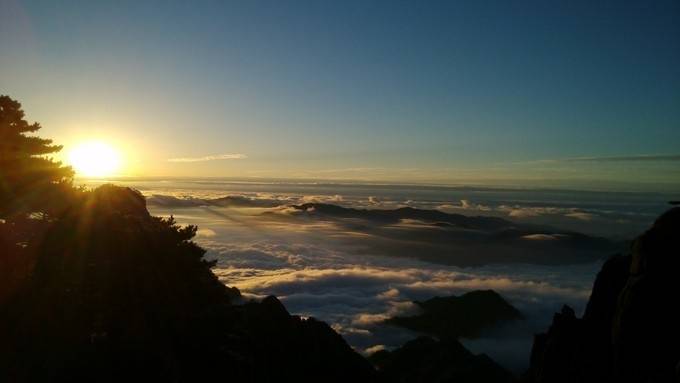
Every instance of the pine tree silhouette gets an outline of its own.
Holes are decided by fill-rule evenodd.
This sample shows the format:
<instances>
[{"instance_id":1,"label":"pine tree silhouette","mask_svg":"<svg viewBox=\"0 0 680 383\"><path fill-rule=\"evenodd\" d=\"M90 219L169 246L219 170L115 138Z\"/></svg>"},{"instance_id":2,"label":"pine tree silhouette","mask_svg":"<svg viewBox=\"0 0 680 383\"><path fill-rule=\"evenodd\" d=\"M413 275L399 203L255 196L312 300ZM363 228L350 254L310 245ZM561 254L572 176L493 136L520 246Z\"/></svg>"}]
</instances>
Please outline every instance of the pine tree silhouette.
<instances>
[{"instance_id":1,"label":"pine tree silhouette","mask_svg":"<svg viewBox=\"0 0 680 383\"><path fill-rule=\"evenodd\" d=\"M60 151L62 146L52 144L52 140L41 138L30 134L38 131L41 127L39 123L29 123L24 118L24 113L20 103L5 95L0 95L0 218L6 221L11 220L14 216L39 212L48 213L55 209L55 194L63 191L64 187L70 187L73 175L73 170L46 156Z\"/></svg>"}]
</instances>

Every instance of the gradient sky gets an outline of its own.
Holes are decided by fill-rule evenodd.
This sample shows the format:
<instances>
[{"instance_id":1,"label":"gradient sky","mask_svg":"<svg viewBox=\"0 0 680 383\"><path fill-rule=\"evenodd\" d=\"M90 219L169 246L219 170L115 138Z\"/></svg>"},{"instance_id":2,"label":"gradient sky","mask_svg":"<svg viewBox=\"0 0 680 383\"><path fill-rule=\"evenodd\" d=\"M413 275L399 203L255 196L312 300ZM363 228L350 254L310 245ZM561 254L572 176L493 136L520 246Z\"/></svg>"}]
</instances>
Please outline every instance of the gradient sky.
<instances>
[{"instance_id":1,"label":"gradient sky","mask_svg":"<svg viewBox=\"0 0 680 383\"><path fill-rule=\"evenodd\" d=\"M83 139L107 140L125 153L121 175L262 177L340 179L404 182L503 184L662 190L680 190L680 1L411 1L361 1L123 2L65 1L25 2L0 0L0 92L21 101L29 119L43 123L42 134L64 144L66 152ZM189 162L169 159L202 159Z\"/></svg>"}]
</instances>

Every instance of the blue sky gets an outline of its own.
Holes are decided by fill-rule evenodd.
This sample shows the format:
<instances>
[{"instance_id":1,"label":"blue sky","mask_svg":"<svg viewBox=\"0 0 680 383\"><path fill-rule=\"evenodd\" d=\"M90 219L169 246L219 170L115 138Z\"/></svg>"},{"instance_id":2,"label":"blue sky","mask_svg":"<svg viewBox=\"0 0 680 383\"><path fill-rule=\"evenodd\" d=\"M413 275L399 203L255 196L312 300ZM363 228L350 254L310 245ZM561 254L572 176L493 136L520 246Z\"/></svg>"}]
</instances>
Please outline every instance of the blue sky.
<instances>
[{"instance_id":1,"label":"blue sky","mask_svg":"<svg viewBox=\"0 0 680 383\"><path fill-rule=\"evenodd\" d=\"M680 178L680 4L676 1L637 2L543 1L403 1L97 2L23 2L0 0L0 92L21 100L30 119L42 122L45 134L70 147L90 137L108 141L125 153L124 175L332 178L410 182L570 185L577 187L603 185L677 188Z\"/></svg>"}]
</instances>

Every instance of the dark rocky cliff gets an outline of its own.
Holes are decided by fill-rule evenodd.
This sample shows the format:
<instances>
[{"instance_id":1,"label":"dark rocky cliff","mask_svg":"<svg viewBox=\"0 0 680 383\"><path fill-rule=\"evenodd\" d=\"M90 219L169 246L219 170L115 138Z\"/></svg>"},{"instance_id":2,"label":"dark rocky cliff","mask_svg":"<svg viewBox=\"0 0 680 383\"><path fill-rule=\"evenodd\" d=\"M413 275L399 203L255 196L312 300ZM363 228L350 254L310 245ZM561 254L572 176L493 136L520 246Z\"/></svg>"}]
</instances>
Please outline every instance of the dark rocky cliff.
<instances>
[{"instance_id":1,"label":"dark rocky cliff","mask_svg":"<svg viewBox=\"0 0 680 383\"><path fill-rule=\"evenodd\" d=\"M631 247L630 255L613 257L606 262L597 277L583 318L577 318L573 310L565 306L561 313L555 314L553 322L547 333L536 335L532 352L530 368L525 377L528 382L680 382L680 283L677 275L680 270L680 208L673 208L658 218L652 227L636 239Z\"/></svg>"}]
</instances>

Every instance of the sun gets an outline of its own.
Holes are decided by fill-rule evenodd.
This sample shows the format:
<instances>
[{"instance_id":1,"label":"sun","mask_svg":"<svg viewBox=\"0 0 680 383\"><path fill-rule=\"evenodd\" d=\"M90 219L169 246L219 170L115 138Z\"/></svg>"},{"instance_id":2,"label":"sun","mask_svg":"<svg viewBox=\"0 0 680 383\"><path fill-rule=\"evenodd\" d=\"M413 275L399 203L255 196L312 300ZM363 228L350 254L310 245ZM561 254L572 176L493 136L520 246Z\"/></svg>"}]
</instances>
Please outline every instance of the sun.
<instances>
[{"instance_id":1,"label":"sun","mask_svg":"<svg viewBox=\"0 0 680 383\"><path fill-rule=\"evenodd\" d=\"M81 143L69 152L69 162L78 175L89 177L104 177L112 175L120 168L120 157L119 152L110 145L104 142L98 141L89 141Z\"/></svg>"}]
</instances>

